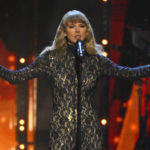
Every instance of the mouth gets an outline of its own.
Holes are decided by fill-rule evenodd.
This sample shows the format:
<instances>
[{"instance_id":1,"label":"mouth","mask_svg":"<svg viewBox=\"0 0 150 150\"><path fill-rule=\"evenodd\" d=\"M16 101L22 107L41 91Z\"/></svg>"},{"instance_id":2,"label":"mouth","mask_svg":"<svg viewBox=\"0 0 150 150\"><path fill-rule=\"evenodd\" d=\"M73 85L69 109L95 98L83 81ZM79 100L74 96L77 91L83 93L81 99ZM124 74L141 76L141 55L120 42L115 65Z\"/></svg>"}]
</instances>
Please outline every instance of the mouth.
<instances>
[{"instance_id":1,"label":"mouth","mask_svg":"<svg viewBox=\"0 0 150 150\"><path fill-rule=\"evenodd\" d=\"M81 39L81 35L77 35L76 34L75 39L80 40Z\"/></svg>"}]
</instances>

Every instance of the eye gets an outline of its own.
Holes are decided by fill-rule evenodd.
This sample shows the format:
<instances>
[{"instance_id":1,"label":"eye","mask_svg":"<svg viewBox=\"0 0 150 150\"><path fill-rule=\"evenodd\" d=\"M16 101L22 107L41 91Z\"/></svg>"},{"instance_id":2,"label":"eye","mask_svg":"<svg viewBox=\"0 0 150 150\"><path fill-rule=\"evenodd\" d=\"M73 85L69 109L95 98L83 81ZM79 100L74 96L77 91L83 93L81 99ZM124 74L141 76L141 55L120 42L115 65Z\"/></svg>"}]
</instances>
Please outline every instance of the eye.
<instances>
[{"instance_id":1,"label":"eye","mask_svg":"<svg viewBox=\"0 0 150 150\"><path fill-rule=\"evenodd\" d=\"M74 28L74 25L68 25L68 28Z\"/></svg>"},{"instance_id":2,"label":"eye","mask_svg":"<svg viewBox=\"0 0 150 150\"><path fill-rule=\"evenodd\" d=\"M78 25L82 28L83 28L87 25L83 24Z\"/></svg>"}]
</instances>

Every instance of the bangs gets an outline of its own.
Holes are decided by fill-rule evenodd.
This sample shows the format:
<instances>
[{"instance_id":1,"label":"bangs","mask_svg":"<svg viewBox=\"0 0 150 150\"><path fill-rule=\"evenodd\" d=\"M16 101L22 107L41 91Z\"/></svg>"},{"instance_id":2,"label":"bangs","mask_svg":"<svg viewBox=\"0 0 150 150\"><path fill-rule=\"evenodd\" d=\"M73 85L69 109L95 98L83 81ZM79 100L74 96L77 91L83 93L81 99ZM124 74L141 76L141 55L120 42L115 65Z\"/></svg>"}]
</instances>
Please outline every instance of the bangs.
<instances>
[{"instance_id":1,"label":"bangs","mask_svg":"<svg viewBox=\"0 0 150 150\"><path fill-rule=\"evenodd\" d=\"M78 16L70 16L65 20L64 25L66 26L68 22L74 23L78 23L79 22L85 24L87 24L85 20L83 18L82 19L80 15L80 17Z\"/></svg>"},{"instance_id":2,"label":"bangs","mask_svg":"<svg viewBox=\"0 0 150 150\"><path fill-rule=\"evenodd\" d=\"M63 25L66 26L68 22L76 23L79 22L83 23L87 25L88 24L88 20L87 20L85 15L82 13L78 11L71 11L65 15L63 19Z\"/></svg>"}]
</instances>

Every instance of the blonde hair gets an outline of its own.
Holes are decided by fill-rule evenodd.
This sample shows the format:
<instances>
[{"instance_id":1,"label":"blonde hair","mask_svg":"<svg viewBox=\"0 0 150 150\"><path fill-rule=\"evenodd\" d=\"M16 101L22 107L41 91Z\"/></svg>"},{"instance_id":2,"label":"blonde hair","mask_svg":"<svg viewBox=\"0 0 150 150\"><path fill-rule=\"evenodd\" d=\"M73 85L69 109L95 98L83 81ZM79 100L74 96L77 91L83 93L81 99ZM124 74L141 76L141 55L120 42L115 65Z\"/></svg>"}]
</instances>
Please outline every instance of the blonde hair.
<instances>
[{"instance_id":1,"label":"blonde hair","mask_svg":"<svg viewBox=\"0 0 150 150\"><path fill-rule=\"evenodd\" d=\"M67 24L67 22L74 22L72 23L80 22L84 23L87 27L86 37L85 42L86 51L90 54L94 54L99 53L100 55L103 49L101 45L96 43L96 42L92 27L91 26L89 21L86 16L82 12L75 10L70 10L72 11L68 11L63 17L57 29L55 37L51 47L48 48L51 50L56 50L58 52L62 52L66 50L67 46L67 42L66 37L65 28Z\"/></svg>"}]
</instances>

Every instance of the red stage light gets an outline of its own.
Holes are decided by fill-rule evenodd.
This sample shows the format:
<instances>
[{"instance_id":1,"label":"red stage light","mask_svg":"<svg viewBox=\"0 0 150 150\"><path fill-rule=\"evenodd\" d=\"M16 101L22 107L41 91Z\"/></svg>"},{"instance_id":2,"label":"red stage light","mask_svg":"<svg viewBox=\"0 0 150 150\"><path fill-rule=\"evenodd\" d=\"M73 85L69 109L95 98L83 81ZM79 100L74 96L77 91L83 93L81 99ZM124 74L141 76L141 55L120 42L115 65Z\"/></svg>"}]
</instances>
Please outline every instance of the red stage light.
<instances>
[{"instance_id":1,"label":"red stage light","mask_svg":"<svg viewBox=\"0 0 150 150\"><path fill-rule=\"evenodd\" d=\"M113 141L115 142L113 143L119 143L119 138L120 137L116 136Z\"/></svg>"},{"instance_id":2,"label":"red stage light","mask_svg":"<svg viewBox=\"0 0 150 150\"><path fill-rule=\"evenodd\" d=\"M16 61L16 57L12 55L8 56L8 61L11 62L15 62Z\"/></svg>"},{"instance_id":3,"label":"red stage light","mask_svg":"<svg viewBox=\"0 0 150 150\"><path fill-rule=\"evenodd\" d=\"M116 118L116 122L121 123L123 119L121 119L123 118L119 116L117 117Z\"/></svg>"},{"instance_id":4,"label":"red stage light","mask_svg":"<svg viewBox=\"0 0 150 150\"><path fill-rule=\"evenodd\" d=\"M11 70L15 70L15 66L14 65L10 65L12 66L9 66L10 71Z\"/></svg>"}]
</instances>

